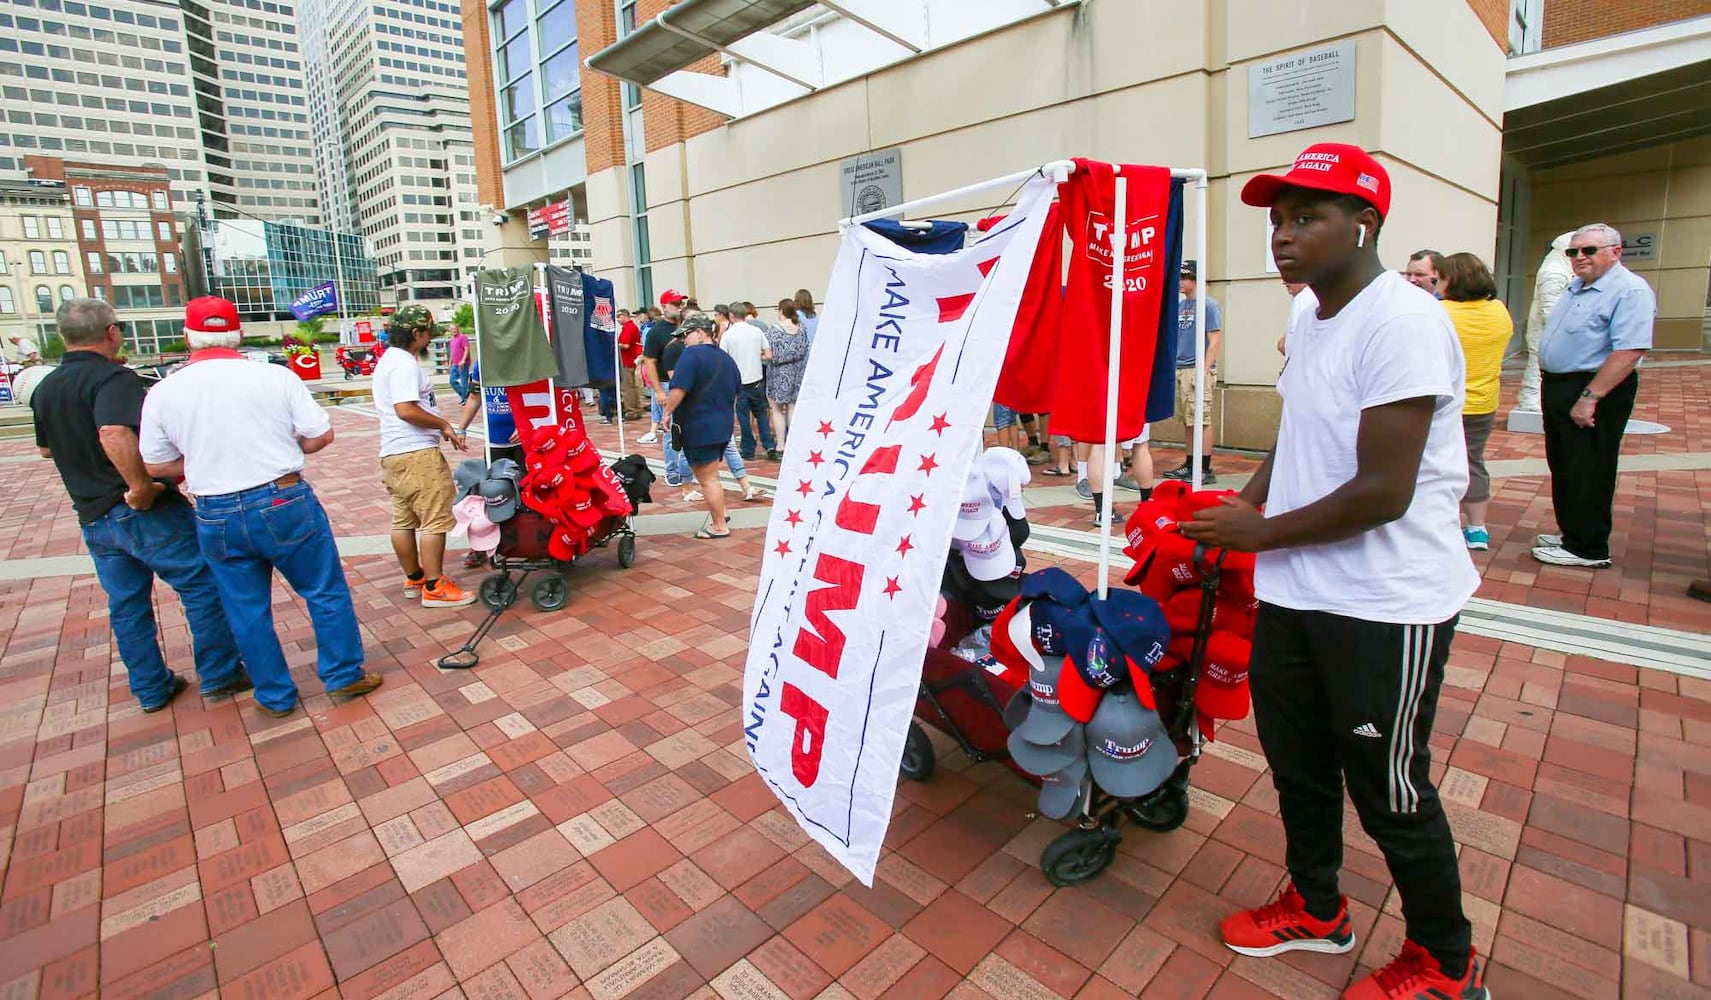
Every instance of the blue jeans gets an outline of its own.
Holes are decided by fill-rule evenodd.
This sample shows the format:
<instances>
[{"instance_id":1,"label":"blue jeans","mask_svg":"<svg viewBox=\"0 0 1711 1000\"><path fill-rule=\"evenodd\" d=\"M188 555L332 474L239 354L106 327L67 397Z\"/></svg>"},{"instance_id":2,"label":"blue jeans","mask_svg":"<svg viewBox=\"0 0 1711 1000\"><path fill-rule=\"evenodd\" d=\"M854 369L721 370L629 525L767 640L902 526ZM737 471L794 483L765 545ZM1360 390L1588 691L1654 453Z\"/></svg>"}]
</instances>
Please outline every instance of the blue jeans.
<instances>
[{"instance_id":1,"label":"blue jeans","mask_svg":"<svg viewBox=\"0 0 1711 1000\"><path fill-rule=\"evenodd\" d=\"M282 488L269 484L232 494L198 498L196 520L201 551L212 573L261 706L278 711L293 707L299 698L275 630L272 609L273 572L276 568L307 605L317 644L317 674L330 691L362 679L364 654L352 601L328 518L307 481Z\"/></svg>"},{"instance_id":2,"label":"blue jeans","mask_svg":"<svg viewBox=\"0 0 1711 1000\"><path fill-rule=\"evenodd\" d=\"M750 427L750 417L759 428L760 446L769 452L776 449L765 390L764 379L751 385L741 387L736 400L736 417L741 437L741 452L744 457L753 459L756 453L755 431Z\"/></svg>"},{"instance_id":3,"label":"blue jeans","mask_svg":"<svg viewBox=\"0 0 1711 1000\"><path fill-rule=\"evenodd\" d=\"M604 418L610 419L614 416L617 406L617 395L615 385L598 389L598 407L600 415Z\"/></svg>"},{"instance_id":4,"label":"blue jeans","mask_svg":"<svg viewBox=\"0 0 1711 1000\"><path fill-rule=\"evenodd\" d=\"M655 427L659 426L662 420L663 412L663 405L656 390L650 385L646 390L650 406L651 420Z\"/></svg>"},{"instance_id":5,"label":"blue jeans","mask_svg":"<svg viewBox=\"0 0 1711 1000\"><path fill-rule=\"evenodd\" d=\"M448 374L450 387L458 397L460 403L466 402L472 390L472 386L469 371L461 367L455 366L450 368Z\"/></svg>"},{"instance_id":6,"label":"blue jeans","mask_svg":"<svg viewBox=\"0 0 1711 1000\"><path fill-rule=\"evenodd\" d=\"M694 480L689 464L682 451L672 448L669 428L663 428L661 441L668 482L675 480L678 485L692 484Z\"/></svg>"},{"instance_id":7,"label":"blue jeans","mask_svg":"<svg viewBox=\"0 0 1711 1000\"><path fill-rule=\"evenodd\" d=\"M206 693L229 686L242 678L237 646L221 604L220 594L198 547L195 516L189 504L181 499L163 497L158 505L143 513L120 503L96 521L82 527L83 540L94 561L96 574L108 598L110 622L120 657L126 666L130 691L146 709L162 704L171 693L172 677L159 648L152 599L154 577L159 576L177 592L184 607L193 639L194 659L201 690Z\"/></svg>"},{"instance_id":8,"label":"blue jeans","mask_svg":"<svg viewBox=\"0 0 1711 1000\"><path fill-rule=\"evenodd\" d=\"M746 476L746 467L737 449L735 442L727 442L723 455L723 459L733 477L740 480Z\"/></svg>"}]
</instances>

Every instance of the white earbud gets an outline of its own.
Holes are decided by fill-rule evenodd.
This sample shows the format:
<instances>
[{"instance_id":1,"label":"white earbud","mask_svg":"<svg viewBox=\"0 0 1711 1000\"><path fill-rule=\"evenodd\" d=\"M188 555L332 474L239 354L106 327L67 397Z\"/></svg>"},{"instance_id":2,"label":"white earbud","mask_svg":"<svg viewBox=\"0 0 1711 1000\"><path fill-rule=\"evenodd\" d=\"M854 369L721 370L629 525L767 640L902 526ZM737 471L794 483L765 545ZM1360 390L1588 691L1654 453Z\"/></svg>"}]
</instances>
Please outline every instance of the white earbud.
<instances>
[{"instance_id":1,"label":"white earbud","mask_svg":"<svg viewBox=\"0 0 1711 1000\"><path fill-rule=\"evenodd\" d=\"M1357 247L1364 247L1364 245L1367 233L1367 229L1363 224L1359 228L1359 234L1357 242Z\"/></svg>"}]
</instances>

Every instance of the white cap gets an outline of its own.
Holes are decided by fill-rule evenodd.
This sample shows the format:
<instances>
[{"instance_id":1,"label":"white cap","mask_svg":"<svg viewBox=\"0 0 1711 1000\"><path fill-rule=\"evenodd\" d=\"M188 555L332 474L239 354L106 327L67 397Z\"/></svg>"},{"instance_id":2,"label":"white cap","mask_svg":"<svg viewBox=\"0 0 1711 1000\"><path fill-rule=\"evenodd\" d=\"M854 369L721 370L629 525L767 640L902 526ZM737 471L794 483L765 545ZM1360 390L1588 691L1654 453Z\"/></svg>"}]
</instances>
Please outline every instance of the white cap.
<instances>
[{"instance_id":1,"label":"white cap","mask_svg":"<svg viewBox=\"0 0 1711 1000\"><path fill-rule=\"evenodd\" d=\"M1007 511L1013 519L1024 519L1026 515L1022 497L1024 487L1031 482L1031 473L1026 459L1015 449L996 447L985 450L975 465L984 473L993 503Z\"/></svg>"},{"instance_id":2,"label":"white cap","mask_svg":"<svg viewBox=\"0 0 1711 1000\"><path fill-rule=\"evenodd\" d=\"M970 575L977 581L992 581L1004 578L1017 569L1016 555L1007 524L1002 514L994 507L987 503L984 529L971 539L953 536L952 547L961 552L964 563ZM964 521L959 517L957 533L961 533Z\"/></svg>"},{"instance_id":3,"label":"white cap","mask_svg":"<svg viewBox=\"0 0 1711 1000\"><path fill-rule=\"evenodd\" d=\"M987 532L991 519L997 515L987 478L981 464L978 460L971 468L963 489L957 521L953 527L952 538L956 541L977 541Z\"/></svg>"}]
</instances>

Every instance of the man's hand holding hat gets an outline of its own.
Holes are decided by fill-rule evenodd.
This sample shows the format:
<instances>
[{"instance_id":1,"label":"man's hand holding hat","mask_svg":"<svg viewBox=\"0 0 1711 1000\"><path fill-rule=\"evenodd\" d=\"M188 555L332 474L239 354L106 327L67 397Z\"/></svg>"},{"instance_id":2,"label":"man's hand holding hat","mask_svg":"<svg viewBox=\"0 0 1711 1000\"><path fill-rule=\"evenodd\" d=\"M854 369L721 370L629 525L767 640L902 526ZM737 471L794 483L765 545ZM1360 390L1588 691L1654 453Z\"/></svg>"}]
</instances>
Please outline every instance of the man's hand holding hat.
<instances>
[{"instance_id":1,"label":"man's hand holding hat","mask_svg":"<svg viewBox=\"0 0 1711 1000\"><path fill-rule=\"evenodd\" d=\"M1210 546L1246 552L1261 552L1272 547L1270 527L1266 516L1258 508L1237 496L1225 496L1219 506L1203 508L1195 513L1192 519L1181 523L1180 530L1184 536Z\"/></svg>"}]
</instances>

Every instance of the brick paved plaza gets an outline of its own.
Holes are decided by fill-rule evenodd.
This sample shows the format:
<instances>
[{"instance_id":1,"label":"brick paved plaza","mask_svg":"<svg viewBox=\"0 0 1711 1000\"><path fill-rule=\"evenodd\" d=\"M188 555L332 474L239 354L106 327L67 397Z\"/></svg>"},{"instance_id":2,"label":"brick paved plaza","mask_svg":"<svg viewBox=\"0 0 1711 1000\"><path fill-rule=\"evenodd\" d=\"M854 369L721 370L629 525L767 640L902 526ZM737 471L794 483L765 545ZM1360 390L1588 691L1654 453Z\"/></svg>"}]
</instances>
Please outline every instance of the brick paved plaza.
<instances>
[{"instance_id":1,"label":"brick paved plaza","mask_svg":"<svg viewBox=\"0 0 1711 1000\"><path fill-rule=\"evenodd\" d=\"M1085 887L1054 890L1038 869L1040 849L1064 827L1029 815L1033 791L998 765L969 766L943 741L940 773L924 784L903 783L875 888L864 889L807 839L752 772L740 740L737 707L761 536L758 512L739 511L734 543L693 542L691 507L675 501L644 510L637 566L623 572L608 549L572 569L570 606L546 615L523 606L501 619L474 672L439 672L433 660L463 641L482 611L427 612L399 594L371 417L352 407L333 414L339 440L308 467L348 551L367 653L386 685L370 697L335 706L320 694L303 606L281 586L274 607L307 709L280 722L258 716L249 698L206 704L189 693L157 716L138 712L112 648L103 594L80 554L75 518L53 471L24 440L0 443L0 811L0 997L295 997L770 998L1328 997L1396 951L1402 928L1382 862L1349 815L1345 884L1361 943L1350 955L1238 959L1215 936L1222 914L1266 901L1283 879L1281 823L1251 722L1224 727L1194 772L1194 812L1174 834L1128 833L1110 870ZM1456 641L1433 742L1434 765L1458 841L1468 907L1498 998L1711 998L1711 679L1602 659L1465 632ZM1481 599L1704 635L1711 609L1682 596L1687 580L1708 574L1705 510L1711 505L1711 361L1665 354L1645 370L1637 415L1674 428L1625 445L1646 466L1621 477L1615 568L1597 573L1538 567L1525 555L1534 532L1551 529L1542 439L1497 433L1489 456L1500 467ZM1085 510L1063 506L1063 489L1037 483L1035 523L1087 530ZM160 589L168 660L188 671L189 639L176 599ZM1238 475L1252 460L1220 455L1219 472ZM1159 448L1161 472L1181 456ZM1090 580L1090 563L1062 562Z\"/></svg>"}]
</instances>

